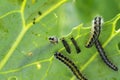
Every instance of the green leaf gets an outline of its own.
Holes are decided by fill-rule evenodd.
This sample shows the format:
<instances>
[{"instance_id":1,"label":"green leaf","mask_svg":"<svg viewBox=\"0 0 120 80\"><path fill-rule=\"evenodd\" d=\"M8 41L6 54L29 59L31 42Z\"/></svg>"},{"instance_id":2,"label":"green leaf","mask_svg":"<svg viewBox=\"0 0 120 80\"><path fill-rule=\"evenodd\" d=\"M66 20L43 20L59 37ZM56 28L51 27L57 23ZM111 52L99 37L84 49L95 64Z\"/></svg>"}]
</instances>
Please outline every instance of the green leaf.
<instances>
[{"instance_id":1,"label":"green leaf","mask_svg":"<svg viewBox=\"0 0 120 80\"><path fill-rule=\"evenodd\" d=\"M62 63L56 59L53 56L56 51L59 51L64 55L68 57L75 63L82 73L84 75L89 79L87 80L119 80L120 71L116 72L110 69L101 59L95 47L89 48L85 48L85 45L88 40L90 36L89 33L90 35L91 26L89 27L83 27L82 23L79 26L79 22L77 16L74 16L75 12L73 12L74 10L73 5L71 6L71 1L67 2L66 4L59 8L58 7L62 5L62 4L66 2L66 0L33 0L29 1L25 0L11 0L7 1L0 1L0 56L0 80L75 80L76 78L68 68L65 64ZM117 15L112 19L105 22L102 28L102 31L100 35L99 39L108 57L118 68L119 70L120 65L119 61L120 45L120 30L117 25L120 18L120 14ZM57 36L61 38L63 37L67 40L70 45L72 52L71 54L68 54L65 50L61 42L61 41L57 44L55 45L50 43L48 39L49 36L53 36L53 35ZM71 35L72 36L76 39L76 40L81 50L81 53L77 54L75 49L70 40ZM73 7L70 11L74 13L71 13L67 12L68 8L69 7ZM34 18L36 18L35 24L33 24ZM40 15L37 13L39 12L43 13ZM63 15L68 15L67 19L66 16L61 16ZM75 19L68 18L69 16L73 18ZM59 10L54 10L57 8ZM72 27L77 26L74 28Z\"/></svg>"},{"instance_id":2,"label":"green leaf","mask_svg":"<svg viewBox=\"0 0 120 80\"><path fill-rule=\"evenodd\" d=\"M107 21L114 17L115 15L119 13L120 5L119 0L110 0L112 1L106 0L98 0L100 1L96 0L92 0L94 1L89 0L83 1L85 0L76 0L75 3L77 5L75 5L78 12L78 15L81 20L82 23L86 23L83 25L90 25L91 24L91 20L92 20L94 16L98 15L102 15L103 16L105 21Z\"/></svg>"},{"instance_id":3,"label":"green leaf","mask_svg":"<svg viewBox=\"0 0 120 80\"><path fill-rule=\"evenodd\" d=\"M41 0L39 1L35 0L27 1L28 0L21 1L15 0L11 0L9 1L0 1L0 6L1 10L0 17L0 44L2 44L0 47L0 68L1 72L0 79L4 80L9 79L7 80L14 78L14 77L20 79L25 79L25 77L22 77L23 72L22 69L27 68L26 70L30 68L32 70L33 70L32 74L37 73L36 71L35 71L31 68L30 67L32 67L36 69L36 65L41 66L42 64L41 64L39 65L39 62L44 62L46 63L42 63L46 65L50 65L49 64L50 60L46 58L51 57L43 52L45 51L47 47L51 47L47 44L49 44L48 39L49 35L53 35L55 33L50 33L50 31L55 32L53 31L57 31L56 24L57 24L57 20L56 16L54 15L57 13L53 12L51 12L67 1L65 0L55 0L57 1L51 0L52 1L45 0ZM43 67L46 69L42 69L41 67L37 67L44 71L42 72L44 73L39 72L39 70L37 70L40 76L38 78L37 75L32 79L36 79L35 80L42 78L41 79L43 78L44 80L44 76L42 77L41 76L45 74L48 67L48 66L45 67L47 68ZM29 74L26 79L30 80L31 78L31 74ZM34 50L39 51L39 54L35 53L35 55L33 52ZM36 24L33 24L33 19L36 18ZM38 15L38 11L42 13L42 15ZM27 74L30 72L25 71L25 74ZM51 24L51 21L56 21L56 22L55 22ZM34 57L30 57L33 53L34 55ZM56 36L58 34L57 32ZM35 49L39 48L38 49L38 50ZM41 52L41 56L40 54Z\"/></svg>"}]
</instances>

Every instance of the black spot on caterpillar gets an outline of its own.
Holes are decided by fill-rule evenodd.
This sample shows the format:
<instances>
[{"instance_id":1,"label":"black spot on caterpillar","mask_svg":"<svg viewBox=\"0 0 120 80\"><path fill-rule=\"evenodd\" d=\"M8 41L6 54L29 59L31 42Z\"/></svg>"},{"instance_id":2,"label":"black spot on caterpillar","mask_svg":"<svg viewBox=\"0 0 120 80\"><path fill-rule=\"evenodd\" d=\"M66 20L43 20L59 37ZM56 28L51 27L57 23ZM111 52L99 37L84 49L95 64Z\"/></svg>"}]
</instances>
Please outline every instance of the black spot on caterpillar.
<instances>
[{"instance_id":1,"label":"black spot on caterpillar","mask_svg":"<svg viewBox=\"0 0 120 80\"><path fill-rule=\"evenodd\" d=\"M95 43L95 45L102 59L106 64L107 65L112 69L115 71L118 71L118 68L110 61L109 60L106 55L104 49L103 49L101 44L100 44L99 40L96 40Z\"/></svg>"},{"instance_id":2,"label":"black spot on caterpillar","mask_svg":"<svg viewBox=\"0 0 120 80\"><path fill-rule=\"evenodd\" d=\"M88 48L92 47L94 43L98 38L100 34L101 28L102 23L103 21L101 17L95 17L93 21L93 27L90 39L89 40L86 45L87 49Z\"/></svg>"},{"instance_id":3,"label":"black spot on caterpillar","mask_svg":"<svg viewBox=\"0 0 120 80\"><path fill-rule=\"evenodd\" d=\"M78 53L81 51L78 45L77 44L77 43L73 37L72 36L71 40L73 44L74 45L77 52Z\"/></svg>"},{"instance_id":4,"label":"black spot on caterpillar","mask_svg":"<svg viewBox=\"0 0 120 80\"><path fill-rule=\"evenodd\" d=\"M69 45L65 39L63 38L61 39L63 44L65 48L68 53L71 53L71 50Z\"/></svg>"},{"instance_id":5,"label":"black spot on caterpillar","mask_svg":"<svg viewBox=\"0 0 120 80\"><path fill-rule=\"evenodd\" d=\"M54 36L50 36L52 37L49 37L49 41L54 44L57 43L58 43L58 38Z\"/></svg>"},{"instance_id":6,"label":"black spot on caterpillar","mask_svg":"<svg viewBox=\"0 0 120 80\"><path fill-rule=\"evenodd\" d=\"M87 80L80 72L76 65L68 58L61 54L62 53L56 52L54 55L54 56L66 65L70 68L73 73L78 79L79 80Z\"/></svg>"}]
</instances>

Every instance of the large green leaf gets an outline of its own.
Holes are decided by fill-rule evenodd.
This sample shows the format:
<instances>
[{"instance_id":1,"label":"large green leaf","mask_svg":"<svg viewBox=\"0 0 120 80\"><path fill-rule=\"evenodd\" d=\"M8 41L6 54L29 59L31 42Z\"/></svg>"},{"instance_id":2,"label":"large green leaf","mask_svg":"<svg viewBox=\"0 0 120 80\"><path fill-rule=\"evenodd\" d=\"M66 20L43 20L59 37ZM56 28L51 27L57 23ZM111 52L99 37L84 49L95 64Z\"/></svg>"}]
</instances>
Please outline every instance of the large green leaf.
<instances>
[{"instance_id":1,"label":"large green leaf","mask_svg":"<svg viewBox=\"0 0 120 80\"><path fill-rule=\"evenodd\" d=\"M68 13L67 11L71 4L68 2L60 8L59 8L60 9L53 12L53 11L61 5L67 1L65 0L34 0L28 1L24 0L8 0L4 1L0 1L0 55L0 80L74 80L76 79L74 75L72 73L64 64L57 60L53 56L56 51L59 51L64 55L70 58L77 66L84 75L90 80L119 80L120 71L116 72L110 69L101 59L95 47L89 48L85 48L85 45L88 40L90 32L90 27L83 27L83 24L79 25L79 20L78 22L77 23L78 18L75 16L73 16L75 13L70 14L68 10ZM108 21L104 23L101 34L100 35L100 41L104 48L109 59L119 68L120 66L119 60L120 46L120 29L116 28L117 23L120 17L120 14L119 14L111 20ZM70 45L72 52L71 54L68 54L65 50L61 42L55 45L49 43L48 38L48 37L53 35L63 37L67 40ZM75 50L73 45L71 44L70 37L73 36L76 40L81 49L81 53L77 54ZM64 15L69 15L71 18L66 19ZM33 19L36 18L36 22L37 23L33 24ZM38 15L39 10L42 14L43 15ZM64 34L69 34L65 37ZM72 29L75 25L78 25L74 28ZM67 5L67 8L64 7ZM73 9L70 11L74 11ZM65 26L64 24L66 24L66 28ZM75 19L72 18L76 17ZM67 31L65 30L68 29Z\"/></svg>"}]
</instances>

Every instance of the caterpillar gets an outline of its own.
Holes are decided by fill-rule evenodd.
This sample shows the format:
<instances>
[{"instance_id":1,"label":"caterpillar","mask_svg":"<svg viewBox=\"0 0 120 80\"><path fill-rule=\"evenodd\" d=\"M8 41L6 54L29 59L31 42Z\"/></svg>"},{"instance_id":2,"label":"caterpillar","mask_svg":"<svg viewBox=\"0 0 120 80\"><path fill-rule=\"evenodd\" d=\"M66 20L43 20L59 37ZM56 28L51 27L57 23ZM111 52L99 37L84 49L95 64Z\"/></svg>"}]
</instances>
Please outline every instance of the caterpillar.
<instances>
[{"instance_id":1,"label":"caterpillar","mask_svg":"<svg viewBox=\"0 0 120 80\"><path fill-rule=\"evenodd\" d=\"M101 17L95 17L93 21L93 27L92 31L91 36L86 45L87 49L88 48L92 47L94 43L98 38L100 34L101 26L103 21Z\"/></svg>"},{"instance_id":2,"label":"caterpillar","mask_svg":"<svg viewBox=\"0 0 120 80\"><path fill-rule=\"evenodd\" d=\"M65 39L63 37L61 40L63 45L64 45L65 48L68 53L71 53L71 50L69 45Z\"/></svg>"},{"instance_id":3,"label":"caterpillar","mask_svg":"<svg viewBox=\"0 0 120 80\"><path fill-rule=\"evenodd\" d=\"M57 43L58 43L58 38L54 36L50 36L52 37L49 37L49 41L54 44Z\"/></svg>"},{"instance_id":4,"label":"caterpillar","mask_svg":"<svg viewBox=\"0 0 120 80\"><path fill-rule=\"evenodd\" d=\"M100 40L96 40L95 43L95 45L102 59L106 64L108 66L115 71L118 71L118 69L107 57L103 48L102 47L102 46L99 41Z\"/></svg>"},{"instance_id":5,"label":"caterpillar","mask_svg":"<svg viewBox=\"0 0 120 80\"><path fill-rule=\"evenodd\" d=\"M61 54L62 53L56 52L54 55L56 58L57 59L59 60L69 67L73 73L77 78L79 80L87 80L80 72L76 65L68 58Z\"/></svg>"},{"instance_id":6,"label":"caterpillar","mask_svg":"<svg viewBox=\"0 0 120 80\"><path fill-rule=\"evenodd\" d=\"M77 53L81 52L81 51L78 45L77 44L77 43L73 37L72 36L71 40L73 44L75 47Z\"/></svg>"}]
</instances>

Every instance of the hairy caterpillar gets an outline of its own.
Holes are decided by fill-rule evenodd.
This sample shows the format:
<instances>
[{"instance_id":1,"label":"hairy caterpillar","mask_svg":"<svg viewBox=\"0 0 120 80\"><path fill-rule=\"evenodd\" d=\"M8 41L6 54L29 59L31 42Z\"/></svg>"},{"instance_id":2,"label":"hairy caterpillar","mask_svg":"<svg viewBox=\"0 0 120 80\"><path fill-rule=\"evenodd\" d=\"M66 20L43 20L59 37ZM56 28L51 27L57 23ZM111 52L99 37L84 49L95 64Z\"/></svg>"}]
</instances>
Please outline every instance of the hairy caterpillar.
<instances>
[{"instance_id":1,"label":"hairy caterpillar","mask_svg":"<svg viewBox=\"0 0 120 80\"><path fill-rule=\"evenodd\" d=\"M69 45L65 39L63 38L61 39L63 44L65 48L68 53L71 53L71 50Z\"/></svg>"},{"instance_id":2,"label":"hairy caterpillar","mask_svg":"<svg viewBox=\"0 0 120 80\"><path fill-rule=\"evenodd\" d=\"M78 45L77 44L77 43L73 37L72 36L71 40L73 44L74 45L77 52L78 53L81 51Z\"/></svg>"},{"instance_id":3,"label":"hairy caterpillar","mask_svg":"<svg viewBox=\"0 0 120 80\"><path fill-rule=\"evenodd\" d=\"M87 80L80 72L76 65L68 58L61 54L62 53L56 52L54 55L54 56L66 65L70 68L73 73L78 79L79 80Z\"/></svg>"},{"instance_id":4,"label":"hairy caterpillar","mask_svg":"<svg viewBox=\"0 0 120 80\"><path fill-rule=\"evenodd\" d=\"M107 57L103 48L102 47L102 46L99 41L100 40L96 40L95 43L95 45L102 59L106 64L107 65L112 69L115 71L118 71L118 69Z\"/></svg>"},{"instance_id":5,"label":"hairy caterpillar","mask_svg":"<svg viewBox=\"0 0 120 80\"><path fill-rule=\"evenodd\" d=\"M90 39L89 40L86 45L87 49L88 48L92 47L94 43L98 38L100 34L101 26L103 21L101 17L95 17L93 21L93 27Z\"/></svg>"}]
</instances>

